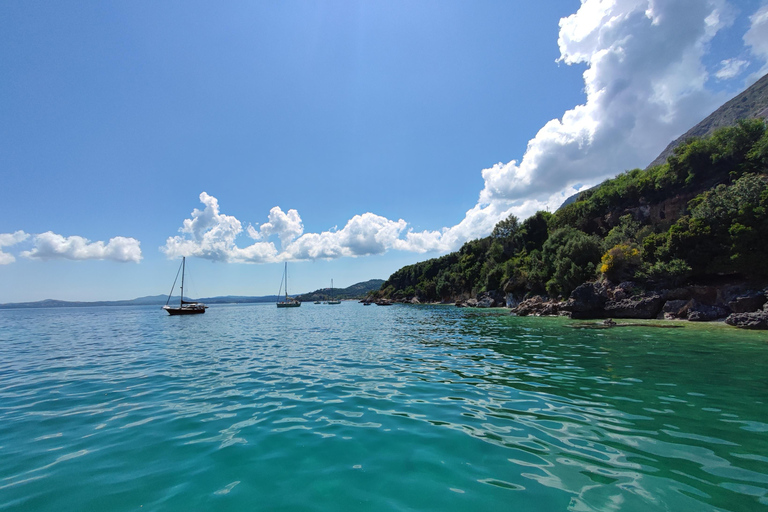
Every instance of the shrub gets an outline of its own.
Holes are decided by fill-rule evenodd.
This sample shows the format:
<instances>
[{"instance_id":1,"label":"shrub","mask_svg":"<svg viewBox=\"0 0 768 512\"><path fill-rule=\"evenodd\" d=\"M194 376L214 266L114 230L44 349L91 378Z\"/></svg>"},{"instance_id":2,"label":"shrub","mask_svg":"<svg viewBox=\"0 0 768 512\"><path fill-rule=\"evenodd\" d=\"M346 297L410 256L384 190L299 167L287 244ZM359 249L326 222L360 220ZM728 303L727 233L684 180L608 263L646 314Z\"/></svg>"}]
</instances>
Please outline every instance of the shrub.
<instances>
[{"instance_id":1,"label":"shrub","mask_svg":"<svg viewBox=\"0 0 768 512\"><path fill-rule=\"evenodd\" d=\"M602 257L600 271L609 279L613 281L622 280L632 276L641 263L641 258L639 249L635 245L625 244L619 244L608 250Z\"/></svg>"}]
</instances>

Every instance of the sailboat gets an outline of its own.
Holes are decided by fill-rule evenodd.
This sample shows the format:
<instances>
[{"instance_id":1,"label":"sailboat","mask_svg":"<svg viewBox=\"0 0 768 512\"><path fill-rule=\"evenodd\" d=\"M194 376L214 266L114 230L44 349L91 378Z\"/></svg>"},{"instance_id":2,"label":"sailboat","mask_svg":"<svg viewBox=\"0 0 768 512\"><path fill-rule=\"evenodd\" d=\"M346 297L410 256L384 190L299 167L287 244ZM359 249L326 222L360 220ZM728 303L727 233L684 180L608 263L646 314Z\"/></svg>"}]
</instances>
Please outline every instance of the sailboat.
<instances>
[{"instance_id":1,"label":"sailboat","mask_svg":"<svg viewBox=\"0 0 768 512\"><path fill-rule=\"evenodd\" d=\"M342 303L338 300L335 300L333 297L333 278L331 281L331 285L330 296L331 296L330 300L327 301L326 304L333 305Z\"/></svg>"},{"instance_id":2,"label":"sailboat","mask_svg":"<svg viewBox=\"0 0 768 512\"><path fill-rule=\"evenodd\" d=\"M280 294L282 291L282 287L284 281L285 284L285 292L284 301L278 301L276 304L278 308L295 307L301 306L301 302L288 296L287 287L287 262L285 262L285 266L282 280L280 289L278 293L278 299L280 298Z\"/></svg>"},{"instance_id":3,"label":"sailboat","mask_svg":"<svg viewBox=\"0 0 768 512\"><path fill-rule=\"evenodd\" d=\"M204 313L207 308L203 303L192 301L184 301L183 296L185 268L185 257L182 257L181 269L182 278L180 290L180 301L178 307L168 305L175 286L177 280L175 280L165 306L162 307L171 315L177 315L200 314ZM177 273L176 279L178 279L178 271Z\"/></svg>"}]
</instances>

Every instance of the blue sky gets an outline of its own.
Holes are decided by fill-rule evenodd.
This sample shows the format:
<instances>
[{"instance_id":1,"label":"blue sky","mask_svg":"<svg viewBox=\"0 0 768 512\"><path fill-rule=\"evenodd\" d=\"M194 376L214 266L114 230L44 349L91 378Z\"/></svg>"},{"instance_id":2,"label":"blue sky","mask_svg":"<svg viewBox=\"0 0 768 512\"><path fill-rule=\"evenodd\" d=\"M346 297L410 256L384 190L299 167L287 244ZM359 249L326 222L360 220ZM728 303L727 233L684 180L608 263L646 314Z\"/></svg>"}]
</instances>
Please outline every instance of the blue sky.
<instances>
[{"instance_id":1,"label":"blue sky","mask_svg":"<svg viewBox=\"0 0 768 512\"><path fill-rule=\"evenodd\" d=\"M334 283L339 288L372 278L386 278L401 266L444 254L468 240L487 235L497 221L513 213L523 218L539 209L554 209L566 196L627 169L646 166L666 144L768 71L768 4L762 0L568 1L524 2L396 1L340 2L50 2L8 1L0 4L0 196L0 303L41 299L110 300L168 292L181 255L188 255L192 296L273 294L279 288L283 261L290 261L291 292L307 292Z\"/></svg>"}]
</instances>

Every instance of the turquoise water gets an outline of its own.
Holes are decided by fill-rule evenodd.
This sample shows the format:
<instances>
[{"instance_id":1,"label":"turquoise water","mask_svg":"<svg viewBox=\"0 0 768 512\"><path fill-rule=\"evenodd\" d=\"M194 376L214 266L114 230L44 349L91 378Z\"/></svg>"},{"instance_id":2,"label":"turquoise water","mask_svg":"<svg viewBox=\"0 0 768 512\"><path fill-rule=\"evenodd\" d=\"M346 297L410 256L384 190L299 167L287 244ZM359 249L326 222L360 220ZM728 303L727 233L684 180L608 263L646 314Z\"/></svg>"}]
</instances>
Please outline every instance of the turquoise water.
<instances>
[{"instance_id":1,"label":"turquoise water","mask_svg":"<svg viewBox=\"0 0 768 512\"><path fill-rule=\"evenodd\" d=\"M340 306L311 305L279 310L272 305L212 306L205 315L172 318L156 307L77 308L0 311L0 510L332 510L696 511L705 510L749 511L768 509L768 333L743 332L720 325L687 324L681 330L628 327L606 330L575 330L564 319L514 318L499 311L407 306L377 307L345 302Z\"/></svg>"}]
</instances>

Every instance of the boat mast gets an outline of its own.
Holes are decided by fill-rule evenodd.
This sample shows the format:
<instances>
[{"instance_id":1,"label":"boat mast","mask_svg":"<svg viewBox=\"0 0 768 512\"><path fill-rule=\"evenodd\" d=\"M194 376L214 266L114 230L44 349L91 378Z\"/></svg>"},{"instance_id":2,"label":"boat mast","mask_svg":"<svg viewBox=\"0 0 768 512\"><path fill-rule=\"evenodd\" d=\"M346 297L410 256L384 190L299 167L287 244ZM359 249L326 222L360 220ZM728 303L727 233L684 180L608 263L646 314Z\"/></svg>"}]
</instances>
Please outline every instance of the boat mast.
<instances>
[{"instance_id":1,"label":"boat mast","mask_svg":"<svg viewBox=\"0 0 768 512\"><path fill-rule=\"evenodd\" d=\"M185 263L185 257L183 257L182 262L182 279L180 291L180 308L183 307L183 293L184 283Z\"/></svg>"},{"instance_id":2,"label":"boat mast","mask_svg":"<svg viewBox=\"0 0 768 512\"><path fill-rule=\"evenodd\" d=\"M289 301L288 300L287 289L288 276L287 273L287 262L286 260L284 269L285 279L285 302Z\"/></svg>"}]
</instances>

